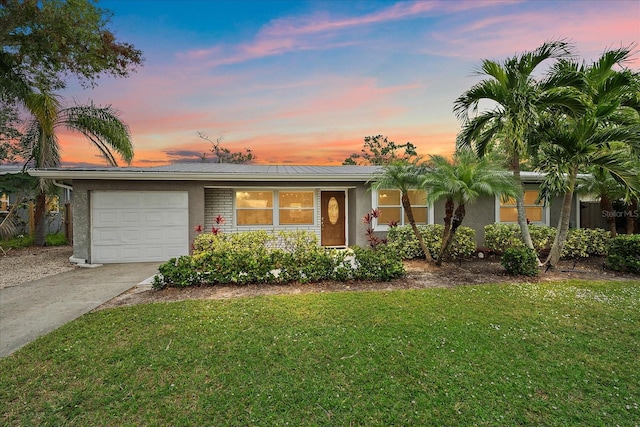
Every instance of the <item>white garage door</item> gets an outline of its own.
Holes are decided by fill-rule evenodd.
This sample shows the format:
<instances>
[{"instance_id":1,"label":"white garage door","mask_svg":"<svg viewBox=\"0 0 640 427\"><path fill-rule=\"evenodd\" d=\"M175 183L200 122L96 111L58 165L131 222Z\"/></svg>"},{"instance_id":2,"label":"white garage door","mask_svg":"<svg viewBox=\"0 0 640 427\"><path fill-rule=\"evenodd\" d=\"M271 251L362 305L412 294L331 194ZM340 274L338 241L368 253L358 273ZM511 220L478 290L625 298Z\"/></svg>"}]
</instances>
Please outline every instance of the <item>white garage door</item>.
<instances>
[{"instance_id":1,"label":"white garage door","mask_svg":"<svg viewBox=\"0 0 640 427\"><path fill-rule=\"evenodd\" d=\"M91 262L96 263L125 263L132 262L165 261L173 257L189 254L188 219L188 192L138 191L95 191L91 197Z\"/></svg>"}]
</instances>

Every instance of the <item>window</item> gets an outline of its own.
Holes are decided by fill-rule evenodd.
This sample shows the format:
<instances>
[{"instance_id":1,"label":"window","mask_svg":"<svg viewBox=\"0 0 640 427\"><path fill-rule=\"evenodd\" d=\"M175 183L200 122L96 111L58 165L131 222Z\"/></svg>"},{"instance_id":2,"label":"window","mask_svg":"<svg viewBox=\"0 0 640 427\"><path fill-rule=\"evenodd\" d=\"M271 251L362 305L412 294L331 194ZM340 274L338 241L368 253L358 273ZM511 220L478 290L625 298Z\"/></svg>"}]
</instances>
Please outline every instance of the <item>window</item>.
<instances>
[{"instance_id":1,"label":"window","mask_svg":"<svg viewBox=\"0 0 640 427\"><path fill-rule=\"evenodd\" d=\"M237 225L273 225L273 191L240 191L236 193L236 201Z\"/></svg>"},{"instance_id":2,"label":"window","mask_svg":"<svg viewBox=\"0 0 640 427\"><path fill-rule=\"evenodd\" d=\"M237 226L267 225L314 225L315 207L314 201L315 197L314 191L279 190L257 191L235 191Z\"/></svg>"},{"instance_id":3,"label":"window","mask_svg":"<svg viewBox=\"0 0 640 427\"><path fill-rule=\"evenodd\" d=\"M545 206L541 203L535 203L539 193L538 190L525 190L524 199L525 208L527 219L532 223L546 223ZM517 211L515 199L509 198L505 203L500 199L499 214L499 222L516 223L517 221Z\"/></svg>"},{"instance_id":4,"label":"window","mask_svg":"<svg viewBox=\"0 0 640 427\"><path fill-rule=\"evenodd\" d=\"M373 193L376 199L374 204L380 212L377 222L379 226L385 226L391 222L396 222L400 225L410 224L401 202L401 192L398 190L385 190L383 189ZM408 194L412 209L412 211L416 224L428 224L428 209L426 199L426 190L409 190Z\"/></svg>"},{"instance_id":5,"label":"window","mask_svg":"<svg viewBox=\"0 0 640 427\"><path fill-rule=\"evenodd\" d=\"M54 196L46 196L46 200L47 212L50 213L59 213L60 209L60 201L58 196L56 195L52 195Z\"/></svg>"},{"instance_id":6,"label":"window","mask_svg":"<svg viewBox=\"0 0 640 427\"><path fill-rule=\"evenodd\" d=\"M7 194L3 193L1 194L0 195L0 212L7 212L9 209L9 199Z\"/></svg>"},{"instance_id":7,"label":"window","mask_svg":"<svg viewBox=\"0 0 640 427\"><path fill-rule=\"evenodd\" d=\"M314 223L314 193L311 191L279 191L279 221L280 225L309 225Z\"/></svg>"}]
</instances>

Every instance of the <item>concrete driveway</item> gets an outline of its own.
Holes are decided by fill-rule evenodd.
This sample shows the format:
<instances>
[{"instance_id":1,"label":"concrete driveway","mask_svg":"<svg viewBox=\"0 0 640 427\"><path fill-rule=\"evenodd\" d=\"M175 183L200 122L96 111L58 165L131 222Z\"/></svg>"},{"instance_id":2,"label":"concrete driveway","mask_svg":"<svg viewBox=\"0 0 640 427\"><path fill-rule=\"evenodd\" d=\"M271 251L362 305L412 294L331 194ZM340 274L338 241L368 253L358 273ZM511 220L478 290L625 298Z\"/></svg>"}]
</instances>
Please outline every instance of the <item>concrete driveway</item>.
<instances>
[{"instance_id":1,"label":"concrete driveway","mask_svg":"<svg viewBox=\"0 0 640 427\"><path fill-rule=\"evenodd\" d=\"M159 262L148 263L108 264L93 268L80 268L16 286L0 289L0 357L5 357L37 338L48 333L88 312L157 273Z\"/></svg>"}]
</instances>

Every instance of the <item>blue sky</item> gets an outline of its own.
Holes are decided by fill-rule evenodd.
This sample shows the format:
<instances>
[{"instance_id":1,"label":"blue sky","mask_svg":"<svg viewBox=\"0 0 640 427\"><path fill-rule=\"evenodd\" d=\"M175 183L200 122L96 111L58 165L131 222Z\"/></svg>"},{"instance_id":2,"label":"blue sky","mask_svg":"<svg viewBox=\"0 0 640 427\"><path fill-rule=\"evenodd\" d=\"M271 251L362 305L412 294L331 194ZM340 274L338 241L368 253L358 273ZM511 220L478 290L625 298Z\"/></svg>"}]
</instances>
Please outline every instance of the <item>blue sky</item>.
<instances>
[{"instance_id":1,"label":"blue sky","mask_svg":"<svg viewBox=\"0 0 640 427\"><path fill-rule=\"evenodd\" d=\"M211 145L198 137L198 130L215 139L222 136L224 145L235 151L250 146L260 163L289 164L340 164L350 153L360 151L364 136L381 134L398 143L413 142L422 154L451 154L459 124L452 112L453 101L479 79L473 73L483 58L499 60L536 47L548 39L571 39L580 57L591 61L607 48L631 45L640 41L640 2L630 1L364 1L230 1L112 0L99 2L100 7L113 11L110 27L119 39L133 44L144 52L145 65L127 79L102 78L98 87L88 91L72 85L63 95L69 100L115 106L131 128L135 150L134 165L156 165L179 161L196 161ZM78 135L63 135L61 142L65 164L101 164L98 154ZM637 56L629 66L637 70L640 63Z\"/></svg>"}]
</instances>

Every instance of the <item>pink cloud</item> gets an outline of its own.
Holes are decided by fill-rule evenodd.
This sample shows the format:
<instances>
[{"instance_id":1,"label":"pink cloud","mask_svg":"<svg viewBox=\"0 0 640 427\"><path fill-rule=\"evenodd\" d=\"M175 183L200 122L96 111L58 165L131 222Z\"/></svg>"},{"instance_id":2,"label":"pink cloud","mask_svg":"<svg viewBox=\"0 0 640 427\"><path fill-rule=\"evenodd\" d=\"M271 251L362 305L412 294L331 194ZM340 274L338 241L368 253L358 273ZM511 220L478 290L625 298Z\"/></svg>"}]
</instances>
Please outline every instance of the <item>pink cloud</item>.
<instances>
[{"instance_id":1,"label":"pink cloud","mask_svg":"<svg viewBox=\"0 0 640 427\"><path fill-rule=\"evenodd\" d=\"M535 12L521 13L504 13L448 26L446 30L435 32L430 35L438 42L424 50L430 53L439 55L472 59L488 58L493 59L502 58L534 49L546 41L553 39L564 39L577 44L580 49L578 56L590 61L594 59L607 48L625 46L637 41L640 37L638 22L640 18L640 6L629 1L630 10L612 7L608 8L597 7L589 9L585 7L578 14L571 3L559 3L557 8ZM586 7L596 3L584 3ZM638 65L638 57L632 63ZM562 5L568 5L562 10Z\"/></svg>"}]
</instances>

